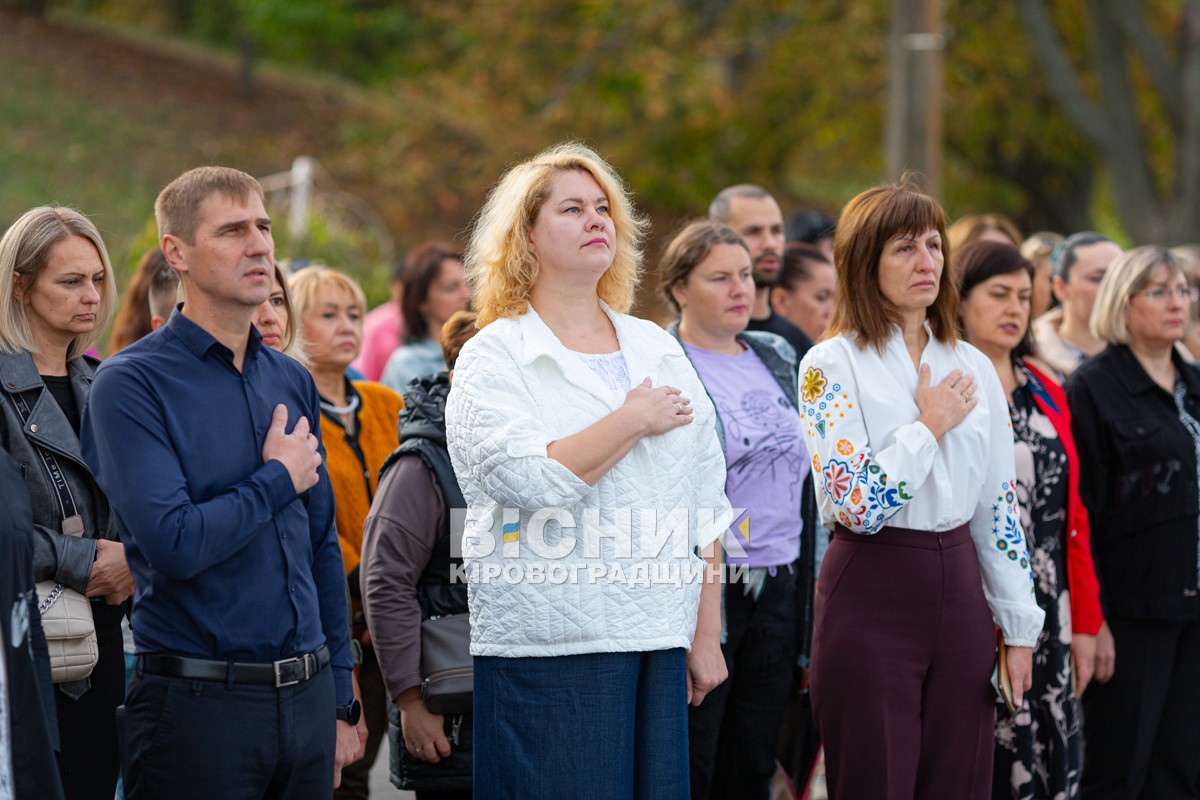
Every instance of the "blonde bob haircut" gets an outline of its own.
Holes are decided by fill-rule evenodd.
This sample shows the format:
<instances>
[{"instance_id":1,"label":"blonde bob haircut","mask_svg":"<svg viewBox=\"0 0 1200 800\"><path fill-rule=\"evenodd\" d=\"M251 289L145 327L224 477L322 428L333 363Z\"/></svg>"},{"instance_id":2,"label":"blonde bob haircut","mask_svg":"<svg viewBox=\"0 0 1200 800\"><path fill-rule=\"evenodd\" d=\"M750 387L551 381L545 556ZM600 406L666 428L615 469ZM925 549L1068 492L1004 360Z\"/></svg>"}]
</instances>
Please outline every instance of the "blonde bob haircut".
<instances>
[{"instance_id":1,"label":"blonde bob haircut","mask_svg":"<svg viewBox=\"0 0 1200 800\"><path fill-rule=\"evenodd\" d=\"M80 212L71 208L42 206L28 211L15 221L0 240L0 338L0 352L13 353L24 351L35 353L38 349L27 314L26 304L15 297L16 282L20 281L26 291L34 288L55 244L75 236L85 238L95 247L103 266L104 281L92 331L74 337L68 348L67 361L74 360L95 345L114 317L117 304L117 287L109 257L99 232L90 220Z\"/></svg>"},{"instance_id":2,"label":"blonde bob haircut","mask_svg":"<svg viewBox=\"0 0 1200 800\"><path fill-rule=\"evenodd\" d=\"M871 346L881 351L891 333L891 326L901 322L900 314L881 292L879 281L880 260L886 245L895 237L909 235L915 236L932 229L940 233L944 260L937 297L925 312L934 336L939 342L953 345L958 339L958 294L953 273L944 212L935 200L902 179L901 183L878 186L860 193L846 205L837 224L834 245L834 260L839 283L826 338L841 334L855 334L861 349Z\"/></svg>"},{"instance_id":3,"label":"blonde bob haircut","mask_svg":"<svg viewBox=\"0 0 1200 800\"><path fill-rule=\"evenodd\" d=\"M476 221L464 262L477 310L476 326L482 327L497 319L518 317L526 313L530 294L539 277L539 263L529 248L529 238L539 211L550 195L553 178L564 171L584 171L593 177L607 198L616 236L614 261L600 278L596 295L615 311L623 314L632 308L642 266L642 243L649 221L635 210L629 191L614 169L592 149L575 141L554 146L509 170L491 191Z\"/></svg>"},{"instance_id":4,"label":"blonde bob haircut","mask_svg":"<svg viewBox=\"0 0 1200 800\"><path fill-rule=\"evenodd\" d=\"M1169 279L1179 275L1186 275L1183 261L1168 249L1152 245L1132 249L1121 254L1109 267L1099 287L1089 326L1094 336L1114 345L1130 343L1127 322L1129 305L1133 296L1148 286L1159 267L1166 267Z\"/></svg>"},{"instance_id":5,"label":"blonde bob haircut","mask_svg":"<svg viewBox=\"0 0 1200 800\"><path fill-rule=\"evenodd\" d=\"M289 298L294 316L299 317L301 331L303 318L319 304L322 292L330 288L340 289L350 294L360 310L358 325L360 330L367 310L364 292L356 281L343 273L330 268L319 266L309 266L293 274L288 280L288 288L290 295L285 290L285 298Z\"/></svg>"}]
</instances>

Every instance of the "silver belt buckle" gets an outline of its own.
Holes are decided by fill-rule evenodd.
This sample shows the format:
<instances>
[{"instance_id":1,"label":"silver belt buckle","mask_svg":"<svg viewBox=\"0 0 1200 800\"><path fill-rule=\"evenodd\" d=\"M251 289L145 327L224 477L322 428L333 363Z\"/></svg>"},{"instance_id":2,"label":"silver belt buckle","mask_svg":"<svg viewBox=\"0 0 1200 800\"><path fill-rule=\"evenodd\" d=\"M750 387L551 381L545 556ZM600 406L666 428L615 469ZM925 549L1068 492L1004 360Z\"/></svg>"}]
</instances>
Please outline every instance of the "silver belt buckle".
<instances>
[{"instance_id":1,"label":"silver belt buckle","mask_svg":"<svg viewBox=\"0 0 1200 800\"><path fill-rule=\"evenodd\" d=\"M309 659L312 654L305 654L304 656L281 660L277 661L273 663L276 689L298 684L311 678L312 677ZM294 663L303 663L304 667L303 677L292 680L284 680L282 676L281 668Z\"/></svg>"}]
</instances>

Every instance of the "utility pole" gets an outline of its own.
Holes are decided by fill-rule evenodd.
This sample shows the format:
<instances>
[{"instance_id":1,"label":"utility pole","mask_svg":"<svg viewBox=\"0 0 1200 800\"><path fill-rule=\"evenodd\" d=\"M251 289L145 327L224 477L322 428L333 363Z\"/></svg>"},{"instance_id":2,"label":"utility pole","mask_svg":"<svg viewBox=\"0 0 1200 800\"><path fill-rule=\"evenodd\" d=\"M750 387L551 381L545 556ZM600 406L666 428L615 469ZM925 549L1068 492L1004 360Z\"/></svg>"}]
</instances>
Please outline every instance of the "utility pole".
<instances>
[{"instance_id":1,"label":"utility pole","mask_svg":"<svg viewBox=\"0 0 1200 800\"><path fill-rule=\"evenodd\" d=\"M943 56L944 38L942 30L943 0L892 0L892 15L889 39L889 74L885 140L886 169L889 179L896 180L908 169L923 175L923 189L936 196L940 193L942 173L942 102L944 78Z\"/></svg>"}]
</instances>

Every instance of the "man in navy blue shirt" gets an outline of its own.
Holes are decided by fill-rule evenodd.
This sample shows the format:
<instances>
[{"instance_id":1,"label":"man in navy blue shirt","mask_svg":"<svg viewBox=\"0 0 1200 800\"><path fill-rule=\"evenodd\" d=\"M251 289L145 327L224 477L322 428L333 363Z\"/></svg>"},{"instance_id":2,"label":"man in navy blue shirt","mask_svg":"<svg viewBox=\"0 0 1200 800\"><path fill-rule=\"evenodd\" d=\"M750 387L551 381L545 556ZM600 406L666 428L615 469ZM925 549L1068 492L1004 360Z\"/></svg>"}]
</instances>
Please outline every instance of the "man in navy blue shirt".
<instances>
[{"instance_id":1,"label":"man in navy blue shirt","mask_svg":"<svg viewBox=\"0 0 1200 800\"><path fill-rule=\"evenodd\" d=\"M186 172L162 190L155 207L164 255L180 276L186 299L164 327L114 356L98 370L82 424L82 453L115 511L136 586L132 620L138 665L118 717L128 798L240 797L309 798L327 795L359 748L343 569L335 528L332 489L320 455L318 394L309 374L299 363L264 346L250 318L272 289L274 246L260 186L251 176L228 168L206 167Z\"/></svg>"}]
</instances>

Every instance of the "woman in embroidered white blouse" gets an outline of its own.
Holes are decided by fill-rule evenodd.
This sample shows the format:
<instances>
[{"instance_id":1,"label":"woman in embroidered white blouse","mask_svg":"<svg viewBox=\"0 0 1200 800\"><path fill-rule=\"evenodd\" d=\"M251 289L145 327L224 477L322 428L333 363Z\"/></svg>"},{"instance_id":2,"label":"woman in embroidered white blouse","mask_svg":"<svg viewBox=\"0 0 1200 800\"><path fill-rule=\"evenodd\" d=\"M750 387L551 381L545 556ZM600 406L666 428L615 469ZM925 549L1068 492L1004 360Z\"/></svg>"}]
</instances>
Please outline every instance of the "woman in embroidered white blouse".
<instances>
[{"instance_id":1,"label":"woman in embroidered white blouse","mask_svg":"<svg viewBox=\"0 0 1200 800\"><path fill-rule=\"evenodd\" d=\"M1009 645L1006 662L1017 704L1030 684L1032 651L1045 616L1034 599L1027 551L1017 507L1013 442L1005 397L989 361L974 347L957 341L956 292L947 262L945 214L933 199L908 186L884 186L865 191L845 206L834 242L839 291L827 339L809 351L800 368L801 410L822 521L835 531L819 577L811 676L815 714L824 740L831 797L984 798L990 796L994 721L989 677L995 660L995 623Z\"/></svg>"}]
</instances>

